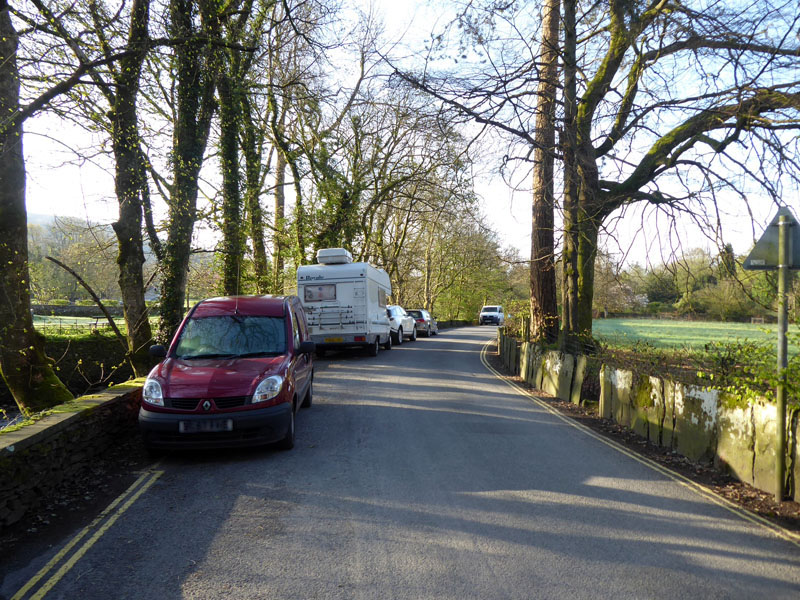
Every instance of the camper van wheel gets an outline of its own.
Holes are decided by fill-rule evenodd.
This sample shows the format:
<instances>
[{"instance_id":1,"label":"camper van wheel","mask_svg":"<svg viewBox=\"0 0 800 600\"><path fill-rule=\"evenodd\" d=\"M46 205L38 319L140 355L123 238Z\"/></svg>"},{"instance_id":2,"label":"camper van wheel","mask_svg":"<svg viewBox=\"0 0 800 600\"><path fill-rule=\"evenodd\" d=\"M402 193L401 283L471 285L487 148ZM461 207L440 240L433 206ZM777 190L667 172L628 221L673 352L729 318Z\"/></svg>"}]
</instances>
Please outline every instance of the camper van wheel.
<instances>
[{"instance_id":1,"label":"camper van wheel","mask_svg":"<svg viewBox=\"0 0 800 600\"><path fill-rule=\"evenodd\" d=\"M391 350L392 346L392 336L391 331L387 336L386 342L383 345L384 350Z\"/></svg>"},{"instance_id":2,"label":"camper van wheel","mask_svg":"<svg viewBox=\"0 0 800 600\"><path fill-rule=\"evenodd\" d=\"M379 340L377 336L376 336L373 343L367 346L367 354L373 357L377 356L379 351Z\"/></svg>"}]
</instances>

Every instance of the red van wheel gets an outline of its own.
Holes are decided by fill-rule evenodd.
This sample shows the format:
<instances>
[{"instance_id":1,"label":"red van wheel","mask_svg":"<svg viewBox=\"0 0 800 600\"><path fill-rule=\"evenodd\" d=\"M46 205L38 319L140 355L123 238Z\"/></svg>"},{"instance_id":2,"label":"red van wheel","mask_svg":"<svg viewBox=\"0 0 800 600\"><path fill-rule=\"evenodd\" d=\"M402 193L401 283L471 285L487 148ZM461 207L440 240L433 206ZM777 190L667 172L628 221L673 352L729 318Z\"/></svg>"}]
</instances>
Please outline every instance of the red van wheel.
<instances>
[{"instance_id":1,"label":"red van wheel","mask_svg":"<svg viewBox=\"0 0 800 600\"><path fill-rule=\"evenodd\" d=\"M278 447L282 450L291 450L295 444L295 417L294 404L293 402L290 415L290 420L288 428L284 438L278 443Z\"/></svg>"}]
</instances>

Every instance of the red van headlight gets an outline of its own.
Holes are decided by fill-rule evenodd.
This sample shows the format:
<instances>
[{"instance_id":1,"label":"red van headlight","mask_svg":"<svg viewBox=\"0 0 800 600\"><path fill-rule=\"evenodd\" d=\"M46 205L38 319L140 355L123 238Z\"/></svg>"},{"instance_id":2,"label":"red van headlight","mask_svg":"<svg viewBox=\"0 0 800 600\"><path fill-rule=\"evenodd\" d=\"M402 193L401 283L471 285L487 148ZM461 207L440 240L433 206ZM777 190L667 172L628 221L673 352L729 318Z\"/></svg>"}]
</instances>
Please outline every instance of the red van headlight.
<instances>
[{"instance_id":1,"label":"red van headlight","mask_svg":"<svg viewBox=\"0 0 800 600\"><path fill-rule=\"evenodd\" d=\"M142 400L147 403L157 406L164 406L164 402L161 385L157 380L151 378L147 378L143 387L142 396Z\"/></svg>"},{"instance_id":2,"label":"red van headlight","mask_svg":"<svg viewBox=\"0 0 800 600\"><path fill-rule=\"evenodd\" d=\"M252 397L252 403L257 403L266 402L275 398L280 392L285 379L279 375L270 375L261 381L258 385Z\"/></svg>"}]
</instances>

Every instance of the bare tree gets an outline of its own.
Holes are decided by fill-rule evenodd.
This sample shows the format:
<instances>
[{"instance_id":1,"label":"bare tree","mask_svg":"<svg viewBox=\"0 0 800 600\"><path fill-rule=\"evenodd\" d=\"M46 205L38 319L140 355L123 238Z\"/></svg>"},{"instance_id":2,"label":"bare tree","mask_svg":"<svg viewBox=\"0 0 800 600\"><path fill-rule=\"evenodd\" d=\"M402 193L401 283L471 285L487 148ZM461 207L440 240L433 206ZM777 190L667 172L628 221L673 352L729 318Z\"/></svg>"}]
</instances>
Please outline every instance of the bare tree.
<instances>
[{"instance_id":1,"label":"bare tree","mask_svg":"<svg viewBox=\"0 0 800 600\"><path fill-rule=\"evenodd\" d=\"M449 72L438 73L427 68L420 74L397 71L403 78L484 126L480 134L489 129L511 145L521 147L516 157L511 149L503 153L506 163L521 163L529 165L532 184L532 223L530 273L530 313L532 321L532 335L535 339L555 341L559 323L557 306L555 260L555 161L559 153L556 143L556 104L559 80L559 42L560 0L547 0L541 3L541 15L536 12L531 4L488 0L484 2L454 2L457 12L451 25L458 24L457 47L447 54L447 31L435 36L429 56L438 59L448 57L458 64ZM507 52L504 43L510 31L524 37L518 51ZM432 55L437 50L443 55Z\"/></svg>"},{"instance_id":2,"label":"bare tree","mask_svg":"<svg viewBox=\"0 0 800 600\"><path fill-rule=\"evenodd\" d=\"M697 215L717 212L721 192L740 196L740 182L748 182L780 202L776 180L798 181L797 140L785 132L798 129L797 112L800 107L800 82L795 71L800 48L792 37L800 22L797 4L767 2L746 6L724 1L710 6L687 3L611 1L608 13L590 9L580 21L590 28L577 36L584 40L579 71L584 74L574 125L575 176L578 182L575 219L567 222L566 244L574 244L576 271L570 274L577 298L571 323L574 333L591 332L594 266L599 232L607 218L620 208L639 201Z\"/></svg>"},{"instance_id":3,"label":"bare tree","mask_svg":"<svg viewBox=\"0 0 800 600\"><path fill-rule=\"evenodd\" d=\"M119 218L113 225L118 244L119 283L127 329L128 356L137 377L146 375L151 365L147 350L152 338L148 309L144 299L144 286L143 266L145 261L142 230L144 201L148 184L138 125L137 101L142 64L150 47L148 31L150 2L146 0L135 0L131 5L125 55L117 65L110 63L105 73L95 68L91 73L92 79L109 105L108 125L115 161L115 189L119 206ZM104 56L110 59L114 51L108 36L118 15L111 17L105 13L105 7L92 0L88 4L89 16ZM50 15L60 36L68 43L80 61L87 61L82 42L75 38Z\"/></svg>"},{"instance_id":4,"label":"bare tree","mask_svg":"<svg viewBox=\"0 0 800 600\"><path fill-rule=\"evenodd\" d=\"M796 67L800 51L796 38L800 14L797 4L788 0L767 1L749 5L723 0L715 3L613 0L606 4L581 5L565 0L563 49L564 83L558 117L561 123L560 147L556 151L562 167L555 175L563 180L564 312L562 322L566 337L591 335L594 264L600 234L609 218L628 205L645 201L672 216L689 214L718 237L719 212L735 197L744 203L753 190L780 203L783 186L796 186L800 176L797 130L800 87ZM524 164L537 149L546 150L535 137L534 121L548 92L535 89L541 79L540 57L532 52L532 40L546 39L529 2L458 2L456 49L446 54L447 30L434 37L428 56L441 62L446 57L459 62L450 72L429 68L406 78L485 127L489 127L509 139L506 164Z\"/></svg>"}]
</instances>

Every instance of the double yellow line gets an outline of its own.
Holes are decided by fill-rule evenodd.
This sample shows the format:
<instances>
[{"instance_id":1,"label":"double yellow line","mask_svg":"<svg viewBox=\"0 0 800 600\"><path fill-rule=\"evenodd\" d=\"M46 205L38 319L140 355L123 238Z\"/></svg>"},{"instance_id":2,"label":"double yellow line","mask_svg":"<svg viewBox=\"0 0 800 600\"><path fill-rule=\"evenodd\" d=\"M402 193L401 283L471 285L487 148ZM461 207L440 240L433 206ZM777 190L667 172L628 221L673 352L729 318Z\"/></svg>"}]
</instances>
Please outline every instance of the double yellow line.
<instances>
[{"instance_id":1,"label":"double yellow line","mask_svg":"<svg viewBox=\"0 0 800 600\"><path fill-rule=\"evenodd\" d=\"M738 517L760 527L800 548L800 535L753 513L744 510L735 504L716 494L710 489L679 474L648 458L633 452L624 446L613 440L598 434L586 426L564 415L515 382L510 380L491 366L486 357L489 347L494 343L491 339L483 347L480 354L481 361L486 368L510 387L565 423L621 453L654 470L689 489L709 501L729 511Z\"/></svg>"},{"instance_id":2,"label":"double yellow line","mask_svg":"<svg viewBox=\"0 0 800 600\"><path fill-rule=\"evenodd\" d=\"M164 472L156 469L157 465L144 473L124 492L119 496L96 518L76 535L41 569L13 596L10 600L37 600L43 598L74 566L86 553ZM83 544L79 546L83 539Z\"/></svg>"}]
</instances>

